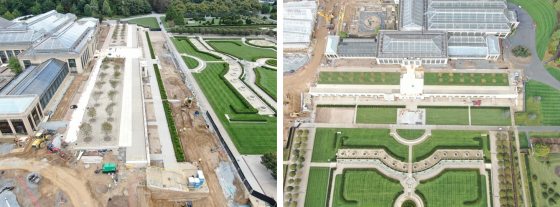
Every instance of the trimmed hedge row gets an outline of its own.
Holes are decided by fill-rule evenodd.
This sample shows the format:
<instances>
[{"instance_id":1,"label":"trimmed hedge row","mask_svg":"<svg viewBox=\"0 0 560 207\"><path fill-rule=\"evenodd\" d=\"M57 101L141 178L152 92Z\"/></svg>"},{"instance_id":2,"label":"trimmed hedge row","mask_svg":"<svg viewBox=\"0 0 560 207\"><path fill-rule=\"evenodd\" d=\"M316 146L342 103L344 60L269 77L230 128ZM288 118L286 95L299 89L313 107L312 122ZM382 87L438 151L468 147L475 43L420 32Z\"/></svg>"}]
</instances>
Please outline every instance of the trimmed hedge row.
<instances>
[{"instance_id":1,"label":"trimmed hedge row","mask_svg":"<svg viewBox=\"0 0 560 207\"><path fill-rule=\"evenodd\" d=\"M231 105L230 106L235 113L248 114L254 114L258 113L258 110L252 107L250 104L237 90L225 77L225 76L229 70L229 66L227 64L223 64L226 68L220 75L220 77L228 87L240 100L244 105L246 108L243 109L235 107Z\"/></svg>"},{"instance_id":2,"label":"trimmed hedge row","mask_svg":"<svg viewBox=\"0 0 560 207\"><path fill-rule=\"evenodd\" d=\"M153 64L154 69L156 76L157 81L160 92L168 126L169 132L171 137L174 150L176 157L177 162L184 162L185 160L184 154L178 133L176 127L172 113L171 107L168 101L164 85L160 75L159 68L157 64Z\"/></svg>"},{"instance_id":3,"label":"trimmed hedge row","mask_svg":"<svg viewBox=\"0 0 560 207\"><path fill-rule=\"evenodd\" d=\"M228 114L229 118L229 121L234 121L253 122L259 122L266 123L267 119L261 117L263 116L252 114Z\"/></svg>"},{"instance_id":4,"label":"trimmed hedge row","mask_svg":"<svg viewBox=\"0 0 560 207\"><path fill-rule=\"evenodd\" d=\"M148 32L147 31L145 32L148 43L149 48L151 57L153 59L157 58L155 56L155 55L151 42L151 40Z\"/></svg>"},{"instance_id":5,"label":"trimmed hedge row","mask_svg":"<svg viewBox=\"0 0 560 207\"><path fill-rule=\"evenodd\" d=\"M185 159L179 135L178 135L174 120L172 114L172 110L168 100L162 100L163 105L166 116L167 121L170 134L172 141L173 146L176 157L177 162L183 162L186 160Z\"/></svg>"},{"instance_id":6,"label":"trimmed hedge row","mask_svg":"<svg viewBox=\"0 0 560 207\"><path fill-rule=\"evenodd\" d=\"M197 50L199 49L195 46L194 45L187 37L175 36L174 38L177 40L182 40L187 42L187 44L189 44L193 49L199 53L202 53L213 57L221 60L222 59L221 57L211 53L208 53L203 51Z\"/></svg>"}]
</instances>

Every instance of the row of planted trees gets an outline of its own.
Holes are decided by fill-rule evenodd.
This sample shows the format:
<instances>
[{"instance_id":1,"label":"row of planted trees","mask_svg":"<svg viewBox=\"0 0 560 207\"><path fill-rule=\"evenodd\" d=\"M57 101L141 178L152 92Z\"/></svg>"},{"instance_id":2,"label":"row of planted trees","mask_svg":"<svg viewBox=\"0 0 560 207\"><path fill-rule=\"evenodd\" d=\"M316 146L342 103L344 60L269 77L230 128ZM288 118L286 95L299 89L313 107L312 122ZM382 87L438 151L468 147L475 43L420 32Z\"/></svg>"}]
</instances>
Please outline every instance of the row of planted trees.
<instances>
[{"instance_id":1,"label":"row of planted trees","mask_svg":"<svg viewBox=\"0 0 560 207\"><path fill-rule=\"evenodd\" d=\"M286 176L284 206L289 207L293 207L297 206L297 201L300 195L301 187L305 188L305 186L300 186L302 179L304 163L308 140L308 135L309 131L306 129L300 129L296 131L291 150L290 157L290 163L287 167Z\"/></svg>"},{"instance_id":2,"label":"row of planted trees","mask_svg":"<svg viewBox=\"0 0 560 207\"><path fill-rule=\"evenodd\" d=\"M499 165L498 175L499 181L499 186L500 206L505 207L514 207L519 206L523 204L522 198L521 187L521 175L519 169L519 158L516 152L515 153L516 148L514 146L513 141L507 132L500 132L496 134L497 157Z\"/></svg>"},{"instance_id":3,"label":"row of planted trees","mask_svg":"<svg viewBox=\"0 0 560 207\"><path fill-rule=\"evenodd\" d=\"M105 134L104 139L105 141L109 141L113 138L110 135L113 130L114 117L113 116L115 108L117 104L116 99L118 92L117 88L120 83L121 71L121 64L114 59L104 59L102 67L102 71L99 72L97 81L95 84L95 90L92 94L92 99L93 103L88 107L86 112L88 117L89 118L80 125L80 131L84 137L84 142L89 142L92 140L93 124L100 124L101 131ZM98 120L99 116L99 109L102 109L106 115L105 120ZM100 102L102 95L106 95L108 99L102 107ZM111 90L103 90L104 86L108 84ZM113 65L111 73L109 70L109 64Z\"/></svg>"}]
</instances>

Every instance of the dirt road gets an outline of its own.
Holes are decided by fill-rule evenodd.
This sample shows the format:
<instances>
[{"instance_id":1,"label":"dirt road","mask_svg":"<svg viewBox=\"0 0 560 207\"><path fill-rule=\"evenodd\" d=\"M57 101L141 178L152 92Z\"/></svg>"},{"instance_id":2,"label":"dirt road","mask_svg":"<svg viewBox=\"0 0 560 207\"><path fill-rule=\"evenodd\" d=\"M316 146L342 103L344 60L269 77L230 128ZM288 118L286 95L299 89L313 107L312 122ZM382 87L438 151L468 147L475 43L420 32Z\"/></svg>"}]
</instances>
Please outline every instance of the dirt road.
<instances>
[{"instance_id":1,"label":"dirt road","mask_svg":"<svg viewBox=\"0 0 560 207\"><path fill-rule=\"evenodd\" d=\"M329 32L325 25L324 19L319 16L318 19L315 31L315 43L313 52L310 61L301 69L292 74L286 75L284 77L284 121L284 141L287 137L287 131L294 119L289 117L290 112L297 112L301 111L301 102L300 97L302 92L308 91L310 85L314 78L321 63L326 45L327 37ZM333 8L336 2L335 0L327 0L325 1L319 1L319 7L324 6L324 11L331 11ZM338 14L339 11L333 11L334 14Z\"/></svg>"},{"instance_id":2,"label":"dirt road","mask_svg":"<svg viewBox=\"0 0 560 207\"><path fill-rule=\"evenodd\" d=\"M227 160L227 157L222 150L215 150L218 145L217 138L210 134L204 121L201 116L194 117L194 112L199 109L194 103L190 108L182 107L180 102L172 102L172 108L176 124L181 140L182 146L188 162L196 163L201 159L199 166L204 171L210 194L208 198L193 201L194 206L220 207L228 205L220 184L219 179L215 171L221 161ZM170 54L165 50L163 45L165 41L162 32L150 32L150 37L156 53L160 59L160 63L162 66L161 73L169 99L183 100L188 97L192 96L192 92L185 86L180 75L173 64ZM238 191L236 198L236 202L242 202L245 198L243 191ZM163 202L159 201L158 206L175 206L170 202ZM238 186L238 189L244 189L243 186Z\"/></svg>"},{"instance_id":3,"label":"dirt road","mask_svg":"<svg viewBox=\"0 0 560 207\"><path fill-rule=\"evenodd\" d=\"M63 168L56 166L54 166L44 162L34 160L30 160L18 158L8 158L6 159L0 159L0 170L22 170L38 172L45 178L49 180L52 184L61 189L70 199L73 205L73 206L90 207L103 206L95 199L94 199L87 186L88 186L87 182L83 179L75 172L67 168Z\"/></svg>"}]
</instances>

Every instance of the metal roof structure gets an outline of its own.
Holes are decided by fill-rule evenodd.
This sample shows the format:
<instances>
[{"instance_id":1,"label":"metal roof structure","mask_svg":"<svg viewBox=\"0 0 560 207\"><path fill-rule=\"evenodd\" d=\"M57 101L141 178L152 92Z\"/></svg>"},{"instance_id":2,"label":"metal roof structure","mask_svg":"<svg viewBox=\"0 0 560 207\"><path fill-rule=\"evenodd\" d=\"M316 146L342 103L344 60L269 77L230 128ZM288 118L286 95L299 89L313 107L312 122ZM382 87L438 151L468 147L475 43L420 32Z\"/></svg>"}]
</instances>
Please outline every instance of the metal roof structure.
<instances>
[{"instance_id":1,"label":"metal roof structure","mask_svg":"<svg viewBox=\"0 0 560 207\"><path fill-rule=\"evenodd\" d=\"M76 16L73 14L62 14L54 10L37 15L28 19L19 21L8 21L4 19L0 19L0 44L5 45L30 45L36 42L42 38L47 37L55 33L61 29L69 25L76 20Z\"/></svg>"},{"instance_id":2,"label":"metal roof structure","mask_svg":"<svg viewBox=\"0 0 560 207\"><path fill-rule=\"evenodd\" d=\"M40 43L24 53L28 55L36 53L68 52L79 52L87 42L83 39L89 39L93 34L96 26L96 22L87 21L82 22L75 22L67 26Z\"/></svg>"},{"instance_id":3,"label":"metal roof structure","mask_svg":"<svg viewBox=\"0 0 560 207\"><path fill-rule=\"evenodd\" d=\"M498 37L494 36L450 36L448 42L448 53L449 57L471 57L476 58L485 57L488 55L500 55L500 49Z\"/></svg>"},{"instance_id":4,"label":"metal roof structure","mask_svg":"<svg viewBox=\"0 0 560 207\"><path fill-rule=\"evenodd\" d=\"M53 81L57 78L59 74L67 64L64 62L57 59L52 58L44 62L37 66L31 66L25 70L0 91L0 95L22 95L29 94L42 95L49 87Z\"/></svg>"},{"instance_id":5,"label":"metal roof structure","mask_svg":"<svg viewBox=\"0 0 560 207\"><path fill-rule=\"evenodd\" d=\"M427 0L426 11L426 30L451 31L463 31L486 32L509 32L513 24L517 21L514 13L507 9L507 4L505 0L458 0L454 1L444 0Z\"/></svg>"},{"instance_id":6,"label":"metal roof structure","mask_svg":"<svg viewBox=\"0 0 560 207\"><path fill-rule=\"evenodd\" d=\"M423 29L424 21L424 0L400 0L400 14L401 22L400 29L404 31L420 31Z\"/></svg>"},{"instance_id":7,"label":"metal roof structure","mask_svg":"<svg viewBox=\"0 0 560 207\"><path fill-rule=\"evenodd\" d=\"M418 32L390 31L384 31L379 33L378 54L378 58L407 58L411 57L418 58L447 58L446 44L447 38L445 34L440 32L430 32L426 33Z\"/></svg>"},{"instance_id":8,"label":"metal roof structure","mask_svg":"<svg viewBox=\"0 0 560 207\"><path fill-rule=\"evenodd\" d=\"M341 40L337 49L338 56L343 57L377 57L377 40L373 38L367 38L362 39L354 38L346 38Z\"/></svg>"},{"instance_id":9,"label":"metal roof structure","mask_svg":"<svg viewBox=\"0 0 560 207\"><path fill-rule=\"evenodd\" d=\"M284 3L283 19L284 21L283 25L284 45L290 45L299 44L299 47L307 47L311 41L311 36L313 32L313 28L315 23L315 19L317 15L317 3L314 1L301 1L297 2L288 2ZM289 48L294 46L288 46Z\"/></svg>"},{"instance_id":10,"label":"metal roof structure","mask_svg":"<svg viewBox=\"0 0 560 207\"><path fill-rule=\"evenodd\" d=\"M0 96L0 114L4 115L9 114L20 114L26 111L26 110L35 99L39 99L37 95L26 95L22 96L20 95L17 95L13 96Z\"/></svg>"}]
</instances>

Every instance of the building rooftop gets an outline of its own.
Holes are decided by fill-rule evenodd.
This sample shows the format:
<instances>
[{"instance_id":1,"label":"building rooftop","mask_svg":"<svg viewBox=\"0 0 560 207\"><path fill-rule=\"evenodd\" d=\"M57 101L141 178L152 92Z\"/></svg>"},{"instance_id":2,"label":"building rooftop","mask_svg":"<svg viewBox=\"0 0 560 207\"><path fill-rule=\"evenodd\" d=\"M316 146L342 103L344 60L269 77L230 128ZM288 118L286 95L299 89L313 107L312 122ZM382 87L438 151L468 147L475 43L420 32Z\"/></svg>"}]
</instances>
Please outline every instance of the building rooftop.
<instances>
[{"instance_id":1,"label":"building rooftop","mask_svg":"<svg viewBox=\"0 0 560 207\"><path fill-rule=\"evenodd\" d=\"M64 52L79 52L86 42L82 40L92 38L96 26L96 22L88 21L82 21L80 22L75 22L63 28L59 31L40 43L24 53L27 55L31 55L37 53Z\"/></svg>"},{"instance_id":2,"label":"building rooftop","mask_svg":"<svg viewBox=\"0 0 560 207\"><path fill-rule=\"evenodd\" d=\"M62 14L54 10L34 16L25 20L18 20L8 21L4 19L0 19L0 44L11 44L9 45L22 44L29 45L39 40L44 37L47 37L57 32L61 29L69 25L76 20L76 16L73 14Z\"/></svg>"},{"instance_id":3,"label":"building rooftop","mask_svg":"<svg viewBox=\"0 0 560 207\"><path fill-rule=\"evenodd\" d=\"M290 2L284 3L284 21L283 25L284 27L283 31L284 37L284 44L288 44L301 43L308 45L310 42L311 35L313 32L313 27L314 27L317 9L317 3L314 1L301 1L297 2Z\"/></svg>"},{"instance_id":4,"label":"building rooftop","mask_svg":"<svg viewBox=\"0 0 560 207\"><path fill-rule=\"evenodd\" d=\"M0 91L0 95L15 95L32 94L41 95L47 90L49 85L56 79L58 74L66 65L66 63L62 61L53 58L46 61L37 66L31 66L25 70Z\"/></svg>"},{"instance_id":5,"label":"building rooftop","mask_svg":"<svg viewBox=\"0 0 560 207\"><path fill-rule=\"evenodd\" d=\"M401 30L406 31L421 31L423 27L424 19L424 0L400 0L400 8L401 12L400 15L402 20L401 25Z\"/></svg>"},{"instance_id":6,"label":"building rooftop","mask_svg":"<svg viewBox=\"0 0 560 207\"><path fill-rule=\"evenodd\" d=\"M9 114L19 114L25 112L28 107L32 104L35 99L39 99L37 95L17 95L13 96L0 96L0 114L4 115Z\"/></svg>"},{"instance_id":7,"label":"building rooftop","mask_svg":"<svg viewBox=\"0 0 560 207\"><path fill-rule=\"evenodd\" d=\"M436 58L447 57L446 41L447 37L444 33L432 32L433 33L419 32L411 32L389 31L384 31L379 34L378 53L378 58L407 58L411 57L418 58Z\"/></svg>"},{"instance_id":8,"label":"building rooftop","mask_svg":"<svg viewBox=\"0 0 560 207\"><path fill-rule=\"evenodd\" d=\"M339 44L337 50L338 55L342 57L377 57L377 40L373 38L344 38L346 39L341 39Z\"/></svg>"}]
</instances>

